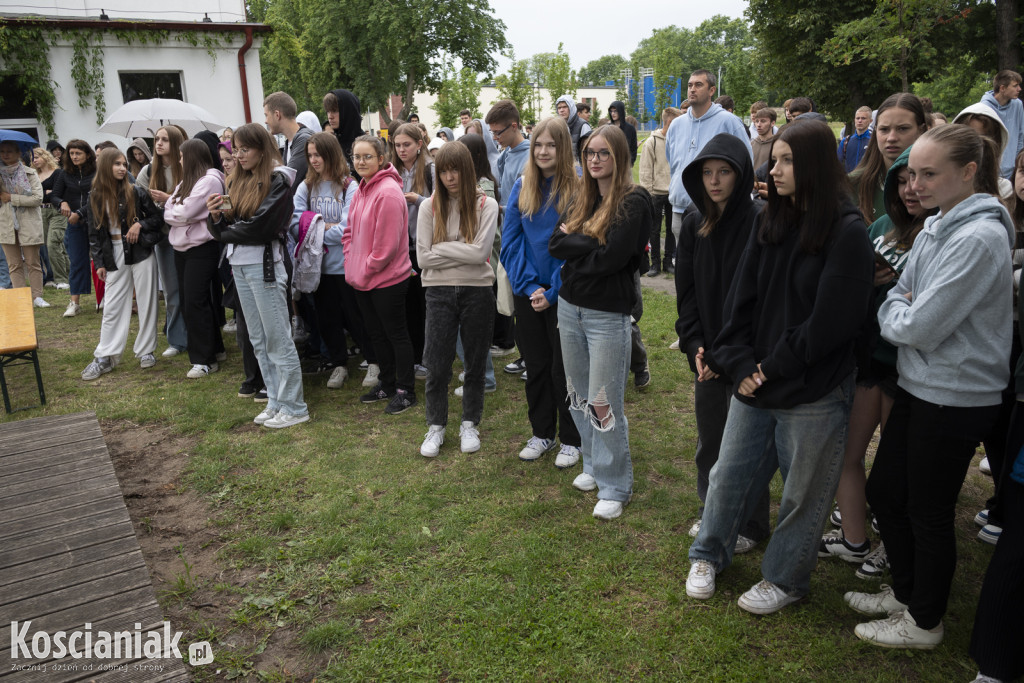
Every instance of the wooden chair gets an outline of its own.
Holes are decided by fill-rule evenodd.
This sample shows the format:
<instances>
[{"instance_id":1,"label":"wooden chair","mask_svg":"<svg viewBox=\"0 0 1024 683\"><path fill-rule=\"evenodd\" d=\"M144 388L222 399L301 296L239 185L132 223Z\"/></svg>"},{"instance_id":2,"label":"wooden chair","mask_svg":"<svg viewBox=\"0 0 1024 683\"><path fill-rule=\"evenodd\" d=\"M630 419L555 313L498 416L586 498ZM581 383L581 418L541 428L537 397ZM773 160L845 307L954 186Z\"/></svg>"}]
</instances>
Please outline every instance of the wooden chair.
<instances>
[{"instance_id":1,"label":"wooden chair","mask_svg":"<svg viewBox=\"0 0 1024 683\"><path fill-rule=\"evenodd\" d=\"M46 401L37 352L38 346L35 327L31 289L27 287L0 290L0 382L5 410L8 414L12 413L5 372L6 367L31 363L34 367L41 404L45 405Z\"/></svg>"}]
</instances>

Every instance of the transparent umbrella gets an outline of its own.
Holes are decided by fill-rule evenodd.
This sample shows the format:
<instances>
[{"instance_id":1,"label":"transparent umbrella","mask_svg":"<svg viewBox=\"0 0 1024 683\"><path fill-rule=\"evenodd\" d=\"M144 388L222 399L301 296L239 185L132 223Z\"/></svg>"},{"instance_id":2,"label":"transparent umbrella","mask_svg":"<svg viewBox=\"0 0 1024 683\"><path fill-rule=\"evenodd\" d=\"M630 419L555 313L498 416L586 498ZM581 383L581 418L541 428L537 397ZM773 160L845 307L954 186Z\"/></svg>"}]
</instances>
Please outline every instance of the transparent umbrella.
<instances>
[{"instance_id":1,"label":"transparent umbrella","mask_svg":"<svg viewBox=\"0 0 1024 683\"><path fill-rule=\"evenodd\" d=\"M112 113L98 131L113 134L131 139L137 137L153 137L157 129L166 125L180 125L191 137L202 130L218 131L224 128L224 124L217 123L214 116L204 109L196 105L173 99L144 99L127 103Z\"/></svg>"}]
</instances>

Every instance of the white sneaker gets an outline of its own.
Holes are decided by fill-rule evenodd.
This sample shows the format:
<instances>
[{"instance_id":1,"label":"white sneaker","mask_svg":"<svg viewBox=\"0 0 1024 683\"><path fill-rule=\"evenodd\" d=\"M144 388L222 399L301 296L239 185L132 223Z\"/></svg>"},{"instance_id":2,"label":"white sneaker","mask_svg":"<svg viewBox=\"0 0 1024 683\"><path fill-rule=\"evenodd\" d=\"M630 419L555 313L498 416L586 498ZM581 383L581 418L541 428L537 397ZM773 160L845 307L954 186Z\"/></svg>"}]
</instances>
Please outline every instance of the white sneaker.
<instances>
[{"instance_id":1,"label":"white sneaker","mask_svg":"<svg viewBox=\"0 0 1024 683\"><path fill-rule=\"evenodd\" d=\"M275 416L267 420L263 424L264 427L276 429L285 428L289 427L309 421L310 418L308 413L301 415L291 415L279 411Z\"/></svg>"},{"instance_id":2,"label":"white sneaker","mask_svg":"<svg viewBox=\"0 0 1024 683\"><path fill-rule=\"evenodd\" d=\"M561 448L556 456L554 463L557 468L562 469L573 467L579 462L581 453L579 448L568 444L562 444Z\"/></svg>"},{"instance_id":3,"label":"white sneaker","mask_svg":"<svg viewBox=\"0 0 1024 683\"><path fill-rule=\"evenodd\" d=\"M776 585L764 579L753 586L738 599L738 606L748 612L761 615L771 614L780 610L786 606L799 601L802 597L789 595Z\"/></svg>"},{"instance_id":4,"label":"white sneaker","mask_svg":"<svg viewBox=\"0 0 1024 683\"><path fill-rule=\"evenodd\" d=\"M368 364L367 373L362 382L362 387L374 387L378 384L380 369L378 364Z\"/></svg>"},{"instance_id":5,"label":"white sneaker","mask_svg":"<svg viewBox=\"0 0 1024 683\"><path fill-rule=\"evenodd\" d=\"M265 424L269 420L276 416L278 411L270 407L266 408L254 418L253 422L260 425Z\"/></svg>"},{"instance_id":6,"label":"white sneaker","mask_svg":"<svg viewBox=\"0 0 1024 683\"><path fill-rule=\"evenodd\" d=\"M170 345L162 354L163 357L173 357L179 354L181 352L176 348Z\"/></svg>"},{"instance_id":7,"label":"white sneaker","mask_svg":"<svg viewBox=\"0 0 1024 683\"><path fill-rule=\"evenodd\" d=\"M979 466L979 471L983 474L991 476L992 472L988 457L986 456L980 461Z\"/></svg>"},{"instance_id":8,"label":"white sneaker","mask_svg":"<svg viewBox=\"0 0 1024 683\"><path fill-rule=\"evenodd\" d=\"M479 431L476 425L470 421L463 421L460 428L461 452L466 453L470 453L478 451L481 447Z\"/></svg>"},{"instance_id":9,"label":"white sneaker","mask_svg":"<svg viewBox=\"0 0 1024 683\"><path fill-rule=\"evenodd\" d=\"M198 364L194 364L187 374L187 378L196 379L205 377L212 373L216 372L220 369L217 363L213 363L210 365Z\"/></svg>"},{"instance_id":10,"label":"white sneaker","mask_svg":"<svg viewBox=\"0 0 1024 683\"><path fill-rule=\"evenodd\" d=\"M439 425L430 425L420 449L420 454L425 457L433 458L439 454L439 450L444 441L446 430L445 426Z\"/></svg>"},{"instance_id":11,"label":"white sneaker","mask_svg":"<svg viewBox=\"0 0 1024 683\"><path fill-rule=\"evenodd\" d=\"M906 610L909 606L897 600L891 587L885 584L881 584L879 593L848 592L844 594L844 601L854 610L860 613L869 615L882 614Z\"/></svg>"},{"instance_id":12,"label":"white sneaker","mask_svg":"<svg viewBox=\"0 0 1024 683\"><path fill-rule=\"evenodd\" d=\"M597 483L595 478L591 474L585 473L578 474L571 485L578 490L586 492L592 491L597 488Z\"/></svg>"},{"instance_id":13,"label":"white sneaker","mask_svg":"<svg viewBox=\"0 0 1024 683\"><path fill-rule=\"evenodd\" d=\"M147 353L140 357L140 367L144 369L151 368L155 366L156 362L155 356L151 353Z\"/></svg>"},{"instance_id":14,"label":"white sneaker","mask_svg":"<svg viewBox=\"0 0 1024 683\"><path fill-rule=\"evenodd\" d=\"M696 599L705 600L711 598L715 593L715 583L716 573L710 562L703 560L694 560L691 565L686 582L686 594L690 597Z\"/></svg>"},{"instance_id":15,"label":"white sneaker","mask_svg":"<svg viewBox=\"0 0 1024 683\"><path fill-rule=\"evenodd\" d=\"M75 317L81 310L80 304L70 301L63 315L66 318Z\"/></svg>"},{"instance_id":16,"label":"white sneaker","mask_svg":"<svg viewBox=\"0 0 1024 683\"><path fill-rule=\"evenodd\" d=\"M700 531L702 519L698 519L691 527L688 532L690 537L696 538Z\"/></svg>"},{"instance_id":17,"label":"white sneaker","mask_svg":"<svg viewBox=\"0 0 1024 683\"><path fill-rule=\"evenodd\" d=\"M36 297L33 302L35 307L44 308L50 307L52 306L41 297Z\"/></svg>"},{"instance_id":18,"label":"white sneaker","mask_svg":"<svg viewBox=\"0 0 1024 683\"><path fill-rule=\"evenodd\" d=\"M860 639L882 647L902 649L932 649L942 642L944 634L944 628L941 622L935 629L929 630L923 629L917 626L916 622L907 610L893 611L887 618L859 624L855 628L854 633Z\"/></svg>"},{"instance_id":19,"label":"white sneaker","mask_svg":"<svg viewBox=\"0 0 1024 683\"><path fill-rule=\"evenodd\" d=\"M670 344L668 348L672 350L679 350L680 340L677 338L675 341Z\"/></svg>"},{"instance_id":20,"label":"white sneaker","mask_svg":"<svg viewBox=\"0 0 1024 683\"><path fill-rule=\"evenodd\" d=\"M233 318L226 322L226 323L222 328L223 333L236 333L237 329L237 321Z\"/></svg>"},{"instance_id":21,"label":"white sneaker","mask_svg":"<svg viewBox=\"0 0 1024 683\"><path fill-rule=\"evenodd\" d=\"M58 283L54 286L59 290L69 290L70 288L69 284L67 283Z\"/></svg>"},{"instance_id":22,"label":"white sneaker","mask_svg":"<svg viewBox=\"0 0 1024 683\"><path fill-rule=\"evenodd\" d=\"M454 395L457 397L462 398L464 394L464 386L458 386L454 391ZM484 393L492 393L496 392L497 388L496 386L488 388L485 384Z\"/></svg>"},{"instance_id":23,"label":"white sneaker","mask_svg":"<svg viewBox=\"0 0 1024 683\"><path fill-rule=\"evenodd\" d=\"M522 460L527 461L532 461L538 459L546 452L553 448L556 443L554 439L542 439L533 435L528 441L526 445L520 452L518 457Z\"/></svg>"},{"instance_id":24,"label":"white sneaker","mask_svg":"<svg viewBox=\"0 0 1024 683\"><path fill-rule=\"evenodd\" d=\"M336 366L334 369L327 383L327 388L332 389L341 388L348 377L348 369L344 366Z\"/></svg>"},{"instance_id":25,"label":"white sneaker","mask_svg":"<svg viewBox=\"0 0 1024 683\"><path fill-rule=\"evenodd\" d=\"M608 521L621 516L624 506L622 502L610 500L599 500L592 513L595 518Z\"/></svg>"}]
</instances>

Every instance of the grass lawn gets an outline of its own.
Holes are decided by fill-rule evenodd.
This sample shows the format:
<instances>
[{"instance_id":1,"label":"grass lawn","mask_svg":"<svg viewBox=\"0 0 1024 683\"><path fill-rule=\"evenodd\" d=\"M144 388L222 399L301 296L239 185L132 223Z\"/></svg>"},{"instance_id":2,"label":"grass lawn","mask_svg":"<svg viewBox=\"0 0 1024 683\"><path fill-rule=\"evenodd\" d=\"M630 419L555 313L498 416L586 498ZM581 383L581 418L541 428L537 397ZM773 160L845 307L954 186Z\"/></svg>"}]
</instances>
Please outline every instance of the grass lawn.
<instances>
[{"instance_id":1,"label":"grass lawn","mask_svg":"<svg viewBox=\"0 0 1024 683\"><path fill-rule=\"evenodd\" d=\"M890 651L863 644L851 632L861 618L843 604L842 593L878 586L855 578L852 565L826 560L815 571L810 598L775 615L757 618L737 608L736 598L758 579L762 547L739 558L719 579L719 594L703 603L685 597L689 528L696 516L692 377L680 353L666 348L674 338L674 299L648 290L642 328L650 353L653 382L642 394L630 386L626 395L635 478L634 499L620 520L602 524L590 516L596 497L570 488L579 467L560 472L552 464L553 454L528 464L515 457L529 433L522 381L498 370L499 391L487 395L480 453L459 454L457 428L433 461L417 455L425 429L422 404L398 417L384 416L383 405L362 406L359 370L340 391L325 389L326 376L305 378L312 422L277 433L250 424L259 407L235 396L240 380L240 356L229 339L229 358L220 372L202 380L186 380L187 358L160 359L152 370L141 370L128 351L121 366L92 384L78 379L98 339L100 316L89 312L68 320L61 318L67 295L46 290L53 308L36 312L48 406L0 417L3 421L95 410L110 438L123 488L165 476L161 503L131 510L165 614L189 641L211 640L216 663L193 670L196 680L603 680L967 681L977 672L967 652L978 591L992 549L976 541L972 518L991 491L991 480L970 469L956 524L960 555L942 646L931 654ZM34 379L22 368L10 373L16 405L33 401ZM458 426L459 399L451 398L450 424Z\"/></svg>"}]
</instances>

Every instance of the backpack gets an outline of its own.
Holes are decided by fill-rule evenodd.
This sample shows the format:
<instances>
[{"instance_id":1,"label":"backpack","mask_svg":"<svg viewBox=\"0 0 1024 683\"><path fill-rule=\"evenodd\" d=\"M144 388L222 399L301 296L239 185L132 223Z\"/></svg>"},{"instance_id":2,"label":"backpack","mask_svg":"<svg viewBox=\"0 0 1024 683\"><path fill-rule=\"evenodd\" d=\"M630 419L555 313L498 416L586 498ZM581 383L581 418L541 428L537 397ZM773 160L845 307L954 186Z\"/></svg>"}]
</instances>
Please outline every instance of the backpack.
<instances>
[{"instance_id":1,"label":"backpack","mask_svg":"<svg viewBox=\"0 0 1024 683\"><path fill-rule=\"evenodd\" d=\"M319 286L324 249L323 240L325 229L325 223L323 218L320 214L305 210L301 215L295 249L292 282L293 298L297 299L299 293L314 293Z\"/></svg>"}]
</instances>

